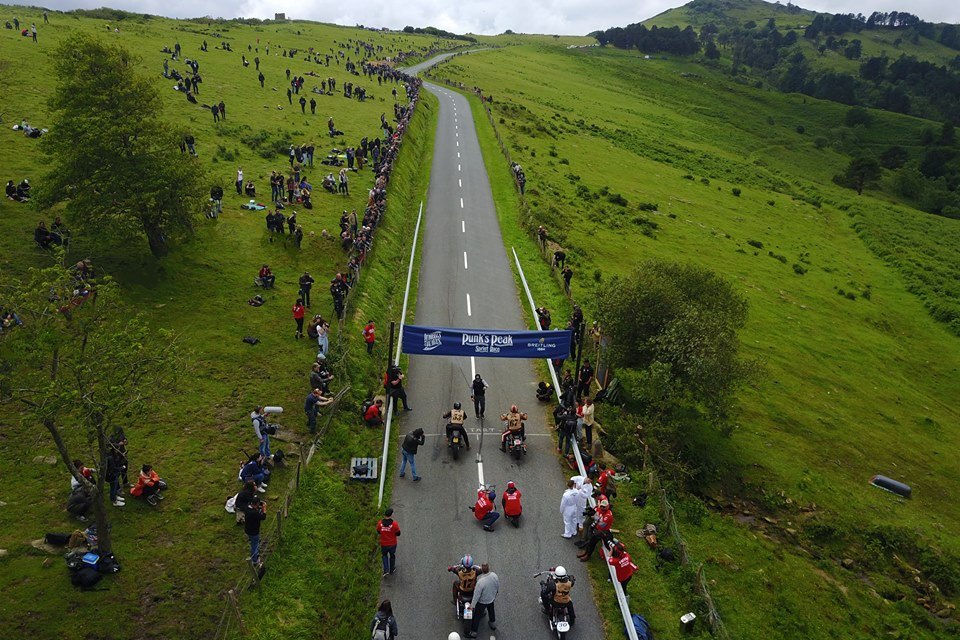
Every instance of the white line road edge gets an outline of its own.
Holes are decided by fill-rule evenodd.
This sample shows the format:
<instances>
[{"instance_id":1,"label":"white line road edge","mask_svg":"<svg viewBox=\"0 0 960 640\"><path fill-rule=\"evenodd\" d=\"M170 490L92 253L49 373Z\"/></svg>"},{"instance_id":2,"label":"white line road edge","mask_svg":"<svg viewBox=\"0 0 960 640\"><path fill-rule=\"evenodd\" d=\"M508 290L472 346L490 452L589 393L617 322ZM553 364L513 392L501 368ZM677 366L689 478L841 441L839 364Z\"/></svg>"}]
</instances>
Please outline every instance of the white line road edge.
<instances>
[{"instance_id":1,"label":"white line road edge","mask_svg":"<svg viewBox=\"0 0 960 640\"><path fill-rule=\"evenodd\" d=\"M616 577L616 568L609 564L607 552L604 546L600 545L601 554L607 566L611 581L614 588L629 640L639 640L632 622L632 616L622 588ZM518 271L537 329L542 330L536 310L536 306L526 280L515 248L511 247ZM587 476L586 472L578 446L573 448L580 475ZM557 377L550 360L546 359L558 400L560 387ZM589 499L591 506L595 506L595 500L591 496Z\"/></svg>"},{"instance_id":2,"label":"white line road edge","mask_svg":"<svg viewBox=\"0 0 960 640\"><path fill-rule=\"evenodd\" d=\"M423 202L421 201L419 208L418 216L412 243L410 258L399 329L396 352L394 359L394 365L399 364L401 350L403 330L407 312L410 287L412 279L412 273L419 231L421 223L423 210ZM385 425L383 447L381 461L380 480L378 494L378 507L382 506L390 441L390 434L394 402L388 402L388 407Z\"/></svg>"}]
</instances>

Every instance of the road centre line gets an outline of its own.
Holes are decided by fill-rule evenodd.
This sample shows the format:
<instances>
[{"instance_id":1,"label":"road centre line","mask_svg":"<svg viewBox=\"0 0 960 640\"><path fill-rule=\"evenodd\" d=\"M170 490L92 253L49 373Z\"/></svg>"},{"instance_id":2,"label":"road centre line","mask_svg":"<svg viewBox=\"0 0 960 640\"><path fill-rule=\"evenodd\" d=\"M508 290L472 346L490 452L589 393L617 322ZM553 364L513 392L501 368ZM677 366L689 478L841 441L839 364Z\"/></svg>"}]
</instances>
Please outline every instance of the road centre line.
<instances>
[{"instance_id":1,"label":"road centre line","mask_svg":"<svg viewBox=\"0 0 960 640\"><path fill-rule=\"evenodd\" d=\"M462 171L461 170L461 166L458 162L458 172Z\"/></svg>"},{"instance_id":2,"label":"road centre line","mask_svg":"<svg viewBox=\"0 0 960 640\"><path fill-rule=\"evenodd\" d=\"M459 140L456 141L456 146L459 147Z\"/></svg>"},{"instance_id":3,"label":"road centre line","mask_svg":"<svg viewBox=\"0 0 960 640\"><path fill-rule=\"evenodd\" d=\"M460 155L460 152L457 152L457 154L458 160L461 156Z\"/></svg>"},{"instance_id":4,"label":"road centre line","mask_svg":"<svg viewBox=\"0 0 960 640\"><path fill-rule=\"evenodd\" d=\"M464 208L464 202L462 196L460 199L461 208Z\"/></svg>"},{"instance_id":5,"label":"road centre line","mask_svg":"<svg viewBox=\"0 0 960 640\"><path fill-rule=\"evenodd\" d=\"M467 231L467 221L465 220L461 220L460 223L460 230L464 233L468 232Z\"/></svg>"},{"instance_id":6,"label":"road centre line","mask_svg":"<svg viewBox=\"0 0 960 640\"><path fill-rule=\"evenodd\" d=\"M462 188L462 179L460 179L458 178L459 187Z\"/></svg>"},{"instance_id":7,"label":"road centre line","mask_svg":"<svg viewBox=\"0 0 960 640\"><path fill-rule=\"evenodd\" d=\"M463 252L464 262L464 267L466 271L468 268L467 253L466 251Z\"/></svg>"},{"instance_id":8,"label":"road centre line","mask_svg":"<svg viewBox=\"0 0 960 640\"><path fill-rule=\"evenodd\" d=\"M468 316L472 316L471 303L470 298L470 294L468 293L466 294L467 312Z\"/></svg>"}]
</instances>

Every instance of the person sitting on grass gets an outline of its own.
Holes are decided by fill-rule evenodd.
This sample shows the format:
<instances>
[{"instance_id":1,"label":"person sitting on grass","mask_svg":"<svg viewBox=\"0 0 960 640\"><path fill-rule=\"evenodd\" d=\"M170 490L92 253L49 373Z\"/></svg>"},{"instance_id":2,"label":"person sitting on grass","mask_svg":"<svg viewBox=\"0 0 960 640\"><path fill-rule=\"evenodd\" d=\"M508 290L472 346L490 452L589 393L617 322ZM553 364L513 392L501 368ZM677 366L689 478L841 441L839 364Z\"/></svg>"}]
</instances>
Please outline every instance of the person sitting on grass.
<instances>
[{"instance_id":1,"label":"person sitting on grass","mask_svg":"<svg viewBox=\"0 0 960 640\"><path fill-rule=\"evenodd\" d=\"M37 245L43 249L49 249L54 244L58 244L54 236L46 226L45 222L40 221L34 232L34 239Z\"/></svg>"},{"instance_id":2,"label":"person sitting on grass","mask_svg":"<svg viewBox=\"0 0 960 640\"><path fill-rule=\"evenodd\" d=\"M275 281L275 277L267 264L264 264L259 271L258 277L259 277L261 284L265 288L273 288Z\"/></svg>"},{"instance_id":3,"label":"person sitting on grass","mask_svg":"<svg viewBox=\"0 0 960 640\"><path fill-rule=\"evenodd\" d=\"M245 193L248 197L256 197L256 190L254 182L252 180L247 182L244 189Z\"/></svg>"},{"instance_id":4,"label":"person sitting on grass","mask_svg":"<svg viewBox=\"0 0 960 640\"><path fill-rule=\"evenodd\" d=\"M5 192L8 199L19 202L23 202L24 201L21 197L15 184L13 180L9 180L6 186Z\"/></svg>"},{"instance_id":5,"label":"person sitting on grass","mask_svg":"<svg viewBox=\"0 0 960 640\"><path fill-rule=\"evenodd\" d=\"M5 310L0 313L0 333L7 331L19 326L23 326L23 323L15 312L11 310Z\"/></svg>"},{"instance_id":6,"label":"person sitting on grass","mask_svg":"<svg viewBox=\"0 0 960 640\"><path fill-rule=\"evenodd\" d=\"M270 476L270 471L265 467L266 461L266 457L262 454L258 454L249 456L248 461L242 466L239 477L241 482L247 483L252 481L256 486L256 490L261 493L266 492Z\"/></svg>"},{"instance_id":7,"label":"person sitting on grass","mask_svg":"<svg viewBox=\"0 0 960 640\"><path fill-rule=\"evenodd\" d=\"M163 481L153 469L151 465L143 465L135 485L130 491L131 496L144 498L152 506L156 506L159 500L163 500L162 489L164 485Z\"/></svg>"},{"instance_id":8,"label":"person sitting on grass","mask_svg":"<svg viewBox=\"0 0 960 640\"><path fill-rule=\"evenodd\" d=\"M52 234L59 237L62 243L65 244L69 241L70 232L63 222L60 216L57 216L51 226L50 230Z\"/></svg>"},{"instance_id":9,"label":"person sitting on grass","mask_svg":"<svg viewBox=\"0 0 960 640\"><path fill-rule=\"evenodd\" d=\"M381 399L377 399L366 411L364 414L364 421L366 425L375 427L383 425L382 412L383 401Z\"/></svg>"}]
</instances>

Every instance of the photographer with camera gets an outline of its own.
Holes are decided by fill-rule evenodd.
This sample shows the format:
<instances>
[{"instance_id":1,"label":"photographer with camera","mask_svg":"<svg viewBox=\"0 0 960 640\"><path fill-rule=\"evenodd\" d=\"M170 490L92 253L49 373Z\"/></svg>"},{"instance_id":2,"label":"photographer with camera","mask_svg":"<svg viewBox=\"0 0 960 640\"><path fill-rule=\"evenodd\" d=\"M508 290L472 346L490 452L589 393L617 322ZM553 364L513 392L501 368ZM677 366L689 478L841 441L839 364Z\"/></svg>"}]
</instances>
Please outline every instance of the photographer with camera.
<instances>
[{"instance_id":1,"label":"photographer with camera","mask_svg":"<svg viewBox=\"0 0 960 640\"><path fill-rule=\"evenodd\" d=\"M251 414L251 418L254 431L258 441L258 450L265 458L269 459L271 455L270 450L270 444L269 435L267 430L268 426L264 413L264 406L258 405Z\"/></svg>"},{"instance_id":2,"label":"photographer with camera","mask_svg":"<svg viewBox=\"0 0 960 640\"><path fill-rule=\"evenodd\" d=\"M260 565L260 529L262 521L266 519L266 503L257 496L254 496L249 503L244 514L244 529L250 543L250 561L255 565Z\"/></svg>"}]
</instances>

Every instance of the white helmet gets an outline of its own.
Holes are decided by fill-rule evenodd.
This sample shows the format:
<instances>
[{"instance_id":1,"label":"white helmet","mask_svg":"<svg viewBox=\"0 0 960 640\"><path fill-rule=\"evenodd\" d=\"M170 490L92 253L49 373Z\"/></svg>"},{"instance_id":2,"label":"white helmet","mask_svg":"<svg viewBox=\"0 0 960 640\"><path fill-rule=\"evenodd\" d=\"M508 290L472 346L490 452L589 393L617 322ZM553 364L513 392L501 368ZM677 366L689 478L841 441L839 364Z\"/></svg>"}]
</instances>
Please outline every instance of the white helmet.
<instances>
[{"instance_id":1,"label":"white helmet","mask_svg":"<svg viewBox=\"0 0 960 640\"><path fill-rule=\"evenodd\" d=\"M461 636L456 632L451 632L448 636L447 640L461 640Z\"/></svg>"},{"instance_id":2,"label":"white helmet","mask_svg":"<svg viewBox=\"0 0 960 640\"><path fill-rule=\"evenodd\" d=\"M567 573L566 569L562 566L557 566L554 571L554 574L558 577L566 577Z\"/></svg>"}]
</instances>

